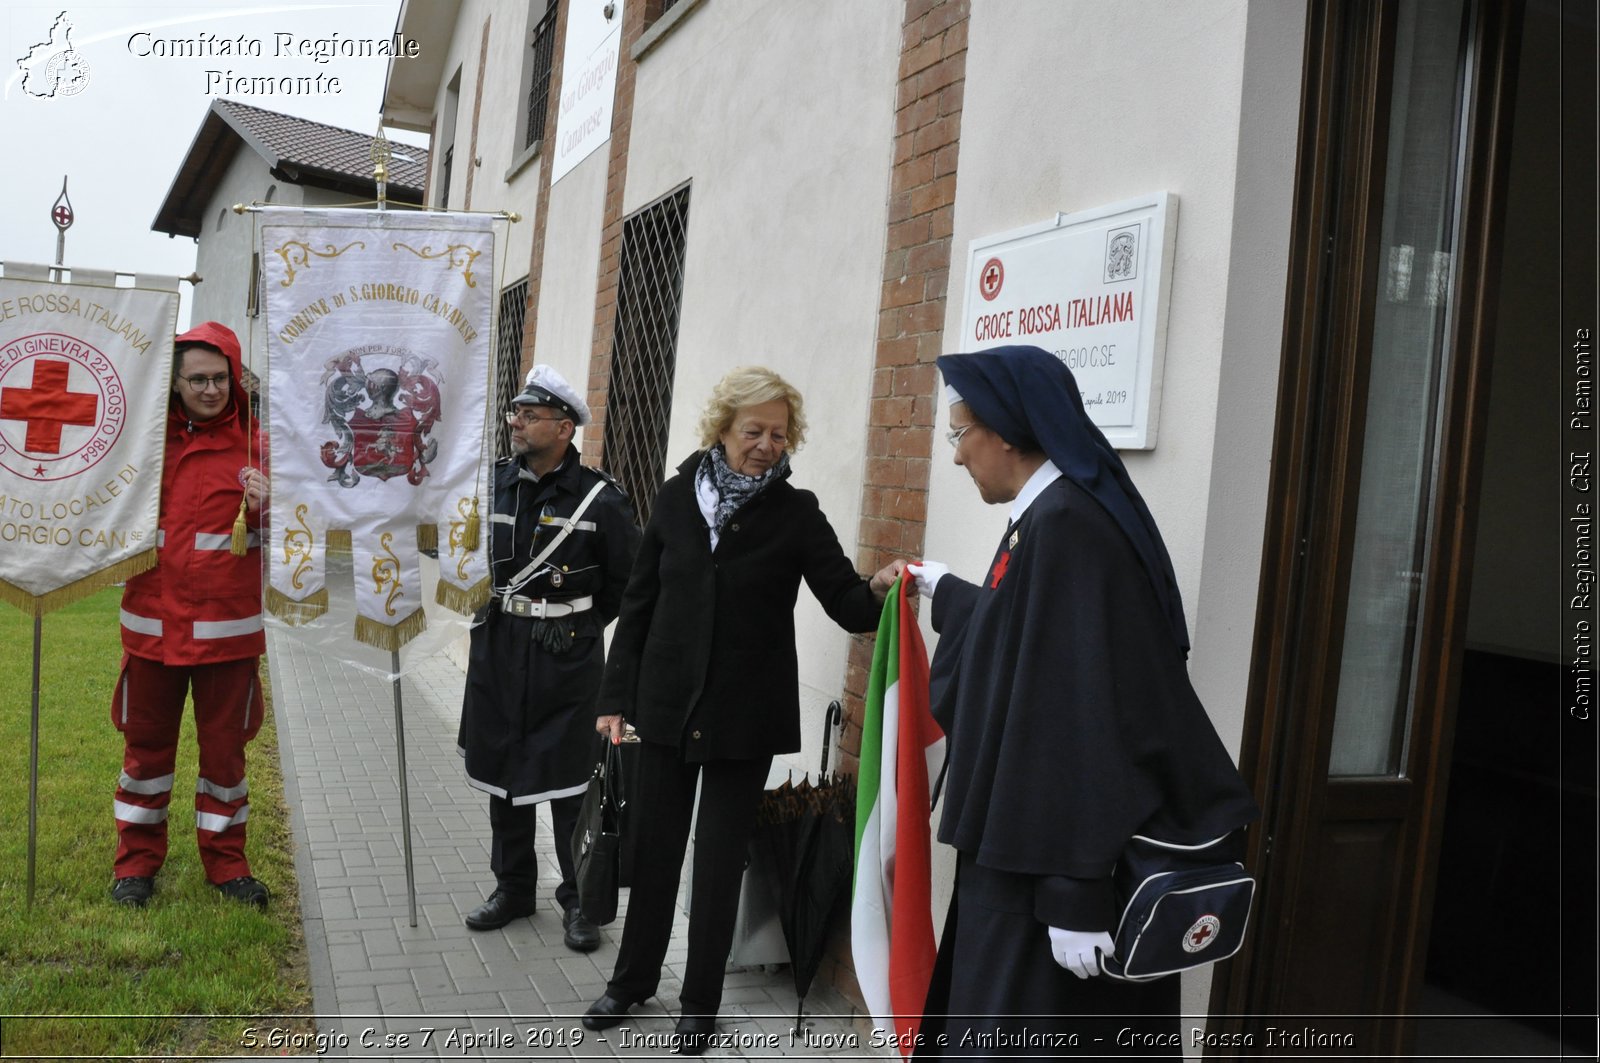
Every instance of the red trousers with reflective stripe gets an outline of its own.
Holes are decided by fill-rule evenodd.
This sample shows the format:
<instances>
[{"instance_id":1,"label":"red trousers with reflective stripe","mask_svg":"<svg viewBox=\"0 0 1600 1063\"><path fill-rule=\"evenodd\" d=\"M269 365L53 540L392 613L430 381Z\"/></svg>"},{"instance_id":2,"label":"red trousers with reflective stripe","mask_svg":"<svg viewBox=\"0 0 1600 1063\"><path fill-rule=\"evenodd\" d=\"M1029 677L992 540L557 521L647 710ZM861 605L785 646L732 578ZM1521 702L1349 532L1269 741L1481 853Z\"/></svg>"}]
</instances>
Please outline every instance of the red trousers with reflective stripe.
<instances>
[{"instance_id":1,"label":"red trousers with reflective stripe","mask_svg":"<svg viewBox=\"0 0 1600 1063\"><path fill-rule=\"evenodd\" d=\"M200 855L209 882L219 883L251 873L244 851L249 807L245 768L245 747L260 729L263 709L256 658L190 666L170 666L128 654L111 706L112 721L125 738L124 764L114 801L118 842L113 877L155 876L167 853L167 811L172 791L179 734L186 694L193 693L198 751L198 776L195 791L196 829Z\"/></svg>"}]
</instances>

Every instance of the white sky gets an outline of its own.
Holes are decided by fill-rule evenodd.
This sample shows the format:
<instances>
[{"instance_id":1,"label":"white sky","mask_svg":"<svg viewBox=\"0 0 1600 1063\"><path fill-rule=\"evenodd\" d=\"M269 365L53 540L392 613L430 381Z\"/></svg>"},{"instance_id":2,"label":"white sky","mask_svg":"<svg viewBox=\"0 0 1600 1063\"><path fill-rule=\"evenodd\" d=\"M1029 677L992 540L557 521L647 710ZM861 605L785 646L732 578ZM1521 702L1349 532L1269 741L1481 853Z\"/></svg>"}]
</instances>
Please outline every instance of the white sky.
<instances>
[{"instance_id":1,"label":"white sky","mask_svg":"<svg viewBox=\"0 0 1600 1063\"><path fill-rule=\"evenodd\" d=\"M335 75L341 82L339 94L231 96L243 103L365 132L375 132L388 59L336 57L320 64L306 57L273 55L279 32L312 39L388 38L394 31L400 0L363 3L275 4L220 0L192 3L99 2L38 4L8 0L0 17L0 136L5 147L0 173L0 260L53 263L57 232L48 215L66 177L76 221L67 234L65 263L70 266L185 275L194 270L195 242L152 231L151 224L213 97L229 94L207 90L207 69L252 77ZM17 60L50 35L51 25L64 10L72 23L71 41L90 67L88 85L76 95L40 99L23 92ZM244 36L260 40L262 56L161 57L133 55L128 38L142 31L161 39ZM424 136L390 130L394 141L425 144ZM183 284L181 320L187 320L188 284Z\"/></svg>"}]
</instances>

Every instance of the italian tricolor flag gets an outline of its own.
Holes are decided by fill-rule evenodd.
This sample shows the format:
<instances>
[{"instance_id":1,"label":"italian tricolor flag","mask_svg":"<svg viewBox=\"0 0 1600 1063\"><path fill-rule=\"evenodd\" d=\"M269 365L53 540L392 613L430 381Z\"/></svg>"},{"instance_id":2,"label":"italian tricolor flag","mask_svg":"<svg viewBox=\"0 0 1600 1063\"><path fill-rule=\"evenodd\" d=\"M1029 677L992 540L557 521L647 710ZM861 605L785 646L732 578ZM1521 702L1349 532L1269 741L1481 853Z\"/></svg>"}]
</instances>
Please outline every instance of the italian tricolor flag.
<instances>
[{"instance_id":1,"label":"italian tricolor flag","mask_svg":"<svg viewBox=\"0 0 1600 1063\"><path fill-rule=\"evenodd\" d=\"M878 1027L896 1032L903 1056L910 1054L919 1025L936 954L931 907L929 778L943 761L944 736L929 712L927 654L906 594L906 577L895 583L882 612L869 679L861 743L856 822L856 863L852 903L852 949L855 972L869 1011Z\"/></svg>"}]
</instances>

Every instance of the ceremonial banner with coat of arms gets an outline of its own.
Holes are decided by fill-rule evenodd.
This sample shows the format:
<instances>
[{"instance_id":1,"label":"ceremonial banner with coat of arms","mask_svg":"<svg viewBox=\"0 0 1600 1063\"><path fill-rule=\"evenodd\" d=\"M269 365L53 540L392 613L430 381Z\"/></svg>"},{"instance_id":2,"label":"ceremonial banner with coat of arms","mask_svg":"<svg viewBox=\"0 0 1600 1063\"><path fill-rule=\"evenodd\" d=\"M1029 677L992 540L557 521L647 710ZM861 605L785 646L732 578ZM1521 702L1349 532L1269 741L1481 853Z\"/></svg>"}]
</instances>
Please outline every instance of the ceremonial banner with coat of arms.
<instances>
[{"instance_id":1,"label":"ceremonial banner with coat of arms","mask_svg":"<svg viewBox=\"0 0 1600 1063\"><path fill-rule=\"evenodd\" d=\"M177 292L16 279L0 277L0 598L36 616L155 566L166 416L171 383L171 358L178 308Z\"/></svg>"},{"instance_id":2,"label":"ceremonial banner with coat of arms","mask_svg":"<svg viewBox=\"0 0 1600 1063\"><path fill-rule=\"evenodd\" d=\"M493 314L496 308L494 231L489 216L345 210L262 210L259 224L269 388L268 415L272 492L266 603L269 614L293 626L315 622L331 609L328 549L350 551L354 570L354 637L364 644L396 651L427 628L426 601L468 616L488 598L488 574L478 530L489 511L485 493ZM437 577L422 555L437 551Z\"/></svg>"}]
</instances>

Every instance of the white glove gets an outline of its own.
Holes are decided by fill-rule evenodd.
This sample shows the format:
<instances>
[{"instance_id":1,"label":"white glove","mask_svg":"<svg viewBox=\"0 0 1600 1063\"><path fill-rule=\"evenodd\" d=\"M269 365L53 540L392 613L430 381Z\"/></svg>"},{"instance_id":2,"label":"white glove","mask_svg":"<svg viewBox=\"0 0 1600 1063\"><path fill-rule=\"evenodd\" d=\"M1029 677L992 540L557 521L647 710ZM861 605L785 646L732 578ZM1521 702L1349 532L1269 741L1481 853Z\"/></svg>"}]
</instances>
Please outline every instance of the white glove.
<instances>
[{"instance_id":1,"label":"white glove","mask_svg":"<svg viewBox=\"0 0 1600 1063\"><path fill-rule=\"evenodd\" d=\"M1053 958L1057 964L1081 979L1097 976L1101 972L1097 951L1110 955L1114 953L1114 941L1108 933L1076 931L1052 927L1048 927Z\"/></svg>"},{"instance_id":2,"label":"white glove","mask_svg":"<svg viewBox=\"0 0 1600 1063\"><path fill-rule=\"evenodd\" d=\"M947 565L934 561L920 561L907 564L906 571L913 576L918 594L931 599L934 594L937 582L951 571Z\"/></svg>"}]
</instances>

